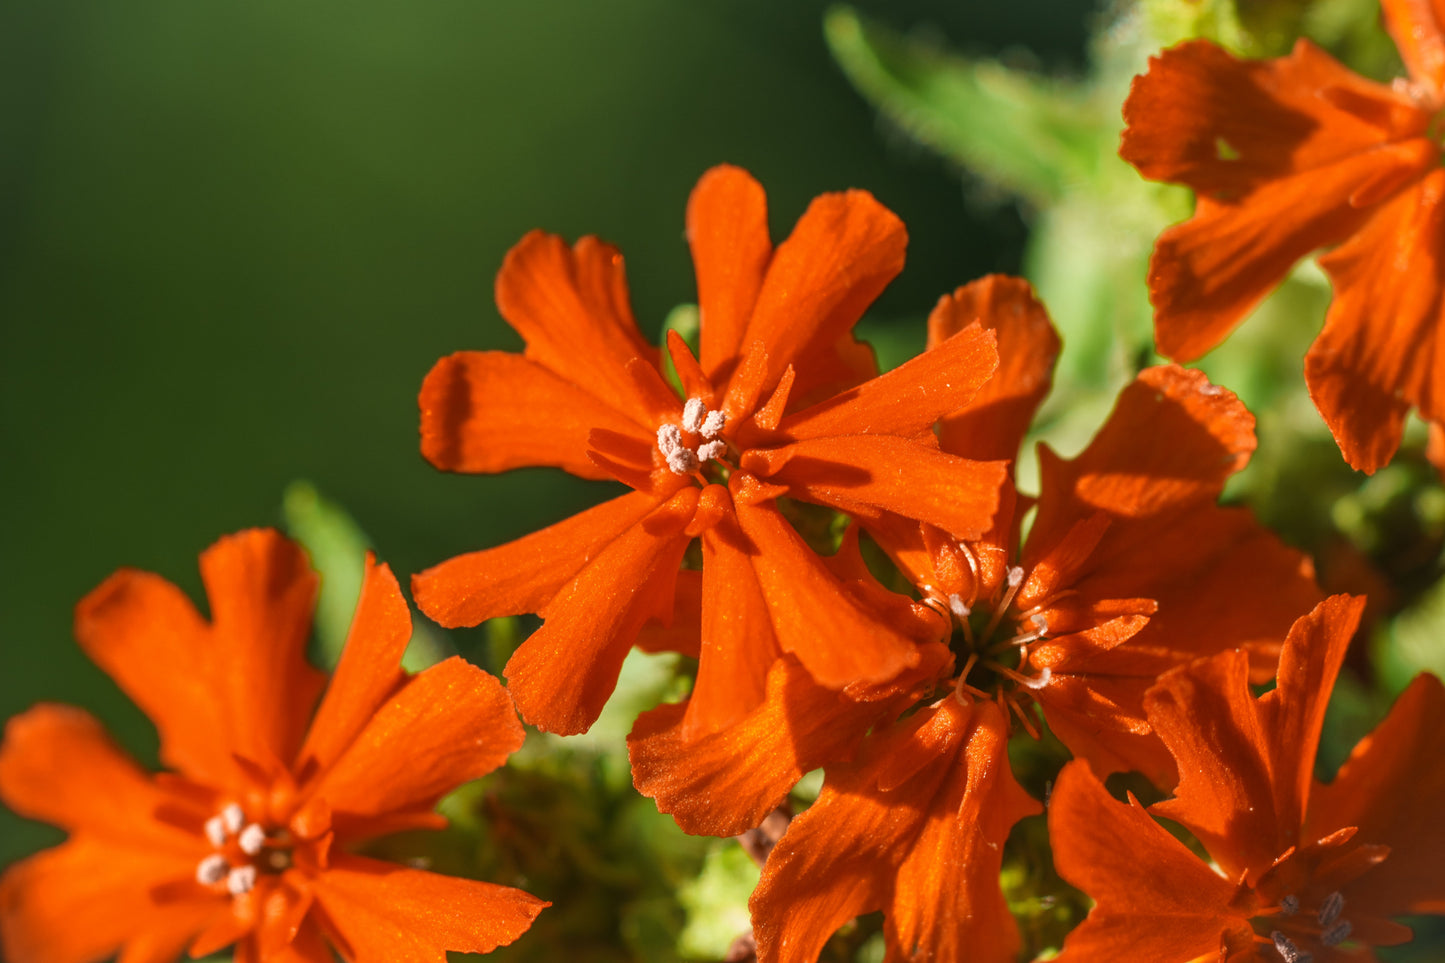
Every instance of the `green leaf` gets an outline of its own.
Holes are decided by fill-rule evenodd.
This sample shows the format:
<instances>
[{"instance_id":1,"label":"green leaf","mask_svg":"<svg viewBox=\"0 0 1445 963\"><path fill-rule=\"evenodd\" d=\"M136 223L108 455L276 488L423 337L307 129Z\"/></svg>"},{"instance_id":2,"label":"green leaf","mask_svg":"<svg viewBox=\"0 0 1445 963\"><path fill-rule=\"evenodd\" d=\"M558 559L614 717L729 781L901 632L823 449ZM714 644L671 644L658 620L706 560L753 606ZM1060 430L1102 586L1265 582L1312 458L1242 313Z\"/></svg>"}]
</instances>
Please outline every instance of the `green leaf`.
<instances>
[{"instance_id":1,"label":"green leaf","mask_svg":"<svg viewBox=\"0 0 1445 963\"><path fill-rule=\"evenodd\" d=\"M908 40L863 19L849 7L838 7L825 16L825 35L834 57L857 89L890 120L916 139L964 165L993 184L1042 206L1061 196L1070 180L1088 171L1097 162L1095 110L1088 102L1088 95L1072 84L1015 71L989 59L976 61L947 54L926 43Z\"/></svg>"}]
</instances>

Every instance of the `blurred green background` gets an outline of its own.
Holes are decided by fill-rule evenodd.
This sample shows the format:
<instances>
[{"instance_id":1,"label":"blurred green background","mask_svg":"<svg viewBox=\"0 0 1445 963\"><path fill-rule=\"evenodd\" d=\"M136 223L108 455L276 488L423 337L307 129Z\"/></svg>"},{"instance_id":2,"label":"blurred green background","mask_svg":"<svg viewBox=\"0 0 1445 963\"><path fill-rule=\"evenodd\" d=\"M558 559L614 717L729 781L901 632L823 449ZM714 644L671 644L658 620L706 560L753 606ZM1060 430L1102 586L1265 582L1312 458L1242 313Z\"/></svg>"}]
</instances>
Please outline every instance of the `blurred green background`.
<instances>
[{"instance_id":1,"label":"blurred green background","mask_svg":"<svg viewBox=\"0 0 1445 963\"><path fill-rule=\"evenodd\" d=\"M416 448L416 389L433 360L455 349L517 346L492 306L492 278L507 248L530 228L602 235L625 250L639 323L649 331L695 291L681 224L689 187L708 166L725 160L749 167L767 187L778 238L817 192L868 187L910 227L910 266L874 308L875 318L917 324L940 294L989 270L1016 270L1026 227L1013 204L961 186L957 171L883 126L830 60L822 38L822 1L727 0L339 2L30 0L0 6L0 674L0 718L47 699L85 704L143 759L154 759L150 725L75 648L69 627L73 604L119 565L160 572L199 596L196 554L225 531L279 522L283 487L302 477L350 510L399 574L532 530L595 498L594 490L546 471L487 478L442 476L423 463ZM967 53L1003 55L1059 71L1081 70L1091 0L874 0L857 5L867 15ZM60 835L0 813L0 866Z\"/></svg>"}]
</instances>

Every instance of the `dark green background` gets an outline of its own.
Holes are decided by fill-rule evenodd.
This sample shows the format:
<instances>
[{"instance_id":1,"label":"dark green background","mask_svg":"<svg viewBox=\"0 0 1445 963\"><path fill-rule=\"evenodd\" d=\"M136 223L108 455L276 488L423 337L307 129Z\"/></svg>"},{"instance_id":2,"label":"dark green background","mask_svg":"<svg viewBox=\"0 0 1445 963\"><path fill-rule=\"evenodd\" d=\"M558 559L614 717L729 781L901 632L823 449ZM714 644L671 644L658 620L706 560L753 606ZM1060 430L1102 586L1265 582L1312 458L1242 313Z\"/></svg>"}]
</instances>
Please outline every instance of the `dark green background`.
<instances>
[{"instance_id":1,"label":"dark green background","mask_svg":"<svg viewBox=\"0 0 1445 963\"><path fill-rule=\"evenodd\" d=\"M830 62L821 39L822 2L664 0L394 3L197 0L33 0L0 6L0 681L0 718L45 699L82 703L145 759L154 758L150 725L76 649L69 630L73 604L119 565L156 570L197 593L196 554L223 532L276 521L283 486L304 477L349 508L402 576L461 551L490 545L568 514L591 494L546 471L490 478L442 476L417 455L415 391L433 360L455 349L516 346L491 305L492 278L507 248L529 228L603 235L625 250L639 322L649 331L694 289L681 225L688 189L708 166L725 160L749 167L767 187L779 238L815 193L853 186L869 188L911 228L910 266L877 306L877 316L916 322L941 293L988 270L1014 269L1024 227L1014 208L969 201L956 173L883 129ZM861 8L900 29L922 25L954 48L987 54L1026 44L1045 64L1077 68L1092 5L1086 0L875 2ZM0 865L60 835L0 813Z\"/></svg>"}]
</instances>

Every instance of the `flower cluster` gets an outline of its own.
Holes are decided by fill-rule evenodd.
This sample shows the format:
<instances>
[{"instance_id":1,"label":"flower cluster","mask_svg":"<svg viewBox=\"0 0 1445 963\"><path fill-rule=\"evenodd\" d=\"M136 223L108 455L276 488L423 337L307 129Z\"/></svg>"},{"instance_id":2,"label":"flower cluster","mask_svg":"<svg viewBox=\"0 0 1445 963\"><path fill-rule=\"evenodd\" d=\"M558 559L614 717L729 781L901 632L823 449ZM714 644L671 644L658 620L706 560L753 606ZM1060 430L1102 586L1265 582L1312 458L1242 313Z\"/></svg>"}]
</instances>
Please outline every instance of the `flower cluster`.
<instances>
[{"instance_id":1,"label":"flower cluster","mask_svg":"<svg viewBox=\"0 0 1445 963\"><path fill-rule=\"evenodd\" d=\"M1445 912L1445 688L1421 674L1329 783L1316 774L1325 708L1360 622L1364 598L1320 591L1310 558L1222 495L1256 450L1255 419L1233 392L1178 364L1141 366L1087 444L1070 458L1041 445L1036 492L1020 470L1025 442L1051 389L1062 340L1028 282L995 274L946 294L929 315L927 350L884 373L853 327L904 264L904 225L866 191L821 195L775 246L762 187L739 167L718 166L697 183L685 214L701 317L693 338L671 329L659 349L636 326L620 252L601 241L531 232L508 253L496 281L497 304L525 351L459 351L436 363L419 392L421 452L438 469L479 474L539 465L625 485L626 492L527 537L446 560L412 577L417 606L447 628L534 614L541 625L509 654L507 686L456 656L410 676L399 666L413 624L392 572L369 557L347 645L329 681L305 659L316 581L302 549L269 529L227 536L201 556L209 620L169 581L123 569L79 603L79 644L157 724L165 773L144 773L81 710L45 703L9 721L0 751L0 798L15 812L66 828L69 841L12 866L0 880L0 937L13 963L165 963L230 947L246 963L432 961L512 943L548 903L521 890L375 859L375 839L447 823L434 809L445 794L500 767L532 727L571 736L596 724L633 649L679 654L687 695L640 713L627 740L633 785L692 835L768 837L738 954L766 963L817 961L837 934L874 926L888 960L1012 961L1027 947L1001 874L1031 824L1047 835L1058 877L1094 902L1068 922L1058 959L1326 963L1409 940L1401 915ZM1306 41L1279 60L1244 61L1201 39L1164 51L1131 88L1121 155L1146 176L1194 188L1196 213L1158 238L1149 276L1161 353L1187 362L1216 345L1298 260L1319 247L1336 292L1322 333L1304 362L1309 390L1348 463L1370 473L1394 457L1408 409L1445 424L1436 342L1445 303L1445 7L1440 0L1385 0L1384 13L1410 75L1389 87L1360 79ZM799 780L821 768L822 790L795 818ZM1045 778L1020 761L1031 747L1047 759Z\"/></svg>"}]
</instances>

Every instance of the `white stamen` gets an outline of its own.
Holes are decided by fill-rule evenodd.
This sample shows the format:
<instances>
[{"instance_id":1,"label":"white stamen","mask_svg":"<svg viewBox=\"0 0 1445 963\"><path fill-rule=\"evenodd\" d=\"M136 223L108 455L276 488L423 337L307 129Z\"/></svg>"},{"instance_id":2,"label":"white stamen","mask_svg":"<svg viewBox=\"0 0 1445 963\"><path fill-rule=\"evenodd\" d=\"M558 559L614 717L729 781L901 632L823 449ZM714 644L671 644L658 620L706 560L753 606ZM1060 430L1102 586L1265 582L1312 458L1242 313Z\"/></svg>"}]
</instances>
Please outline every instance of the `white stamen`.
<instances>
[{"instance_id":1,"label":"white stamen","mask_svg":"<svg viewBox=\"0 0 1445 963\"><path fill-rule=\"evenodd\" d=\"M721 440L707 441L699 446L696 453L700 463L721 458L727 453L727 443Z\"/></svg>"},{"instance_id":2,"label":"white stamen","mask_svg":"<svg viewBox=\"0 0 1445 963\"><path fill-rule=\"evenodd\" d=\"M257 868L249 865L232 869L226 877L227 888L231 895L240 896L250 891L255 885L257 874Z\"/></svg>"},{"instance_id":3,"label":"white stamen","mask_svg":"<svg viewBox=\"0 0 1445 963\"><path fill-rule=\"evenodd\" d=\"M1291 916L1298 912L1300 906L1300 902L1297 896L1291 894L1283 897L1280 902L1280 908L1283 915L1287 916Z\"/></svg>"},{"instance_id":4,"label":"white stamen","mask_svg":"<svg viewBox=\"0 0 1445 963\"><path fill-rule=\"evenodd\" d=\"M726 416L721 410L708 413L701 426L701 433L705 439L714 439L722 432L726 425Z\"/></svg>"},{"instance_id":5,"label":"white stamen","mask_svg":"<svg viewBox=\"0 0 1445 963\"><path fill-rule=\"evenodd\" d=\"M1322 927L1328 927L1338 919L1343 909L1344 901L1342 894L1337 891L1327 896L1321 904L1317 913L1317 920Z\"/></svg>"},{"instance_id":6,"label":"white stamen","mask_svg":"<svg viewBox=\"0 0 1445 963\"><path fill-rule=\"evenodd\" d=\"M669 452L664 452L669 468L674 474L686 475L696 471L700 464L697 454L690 449L679 447Z\"/></svg>"},{"instance_id":7,"label":"white stamen","mask_svg":"<svg viewBox=\"0 0 1445 963\"><path fill-rule=\"evenodd\" d=\"M658 447L664 457L670 459L673 453L682 448L681 431L676 425L664 424L657 429L657 441Z\"/></svg>"},{"instance_id":8,"label":"white stamen","mask_svg":"<svg viewBox=\"0 0 1445 963\"><path fill-rule=\"evenodd\" d=\"M245 813L239 804L232 803L224 807L220 817L227 833L233 835L239 832L245 823Z\"/></svg>"},{"instance_id":9,"label":"white stamen","mask_svg":"<svg viewBox=\"0 0 1445 963\"><path fill-rule=\"evenodd\" d=\"M685 404L682 419L682 427L688 431L695 434L701 432L704 424L704 419L708 412L703 401L697 398L690 398Z\"/></svg>"},{"instance_id":10,"label":"white stamen","mask_svg":"<svg viewBox=\"0 0 1445 963\"><path fill-rule=\"evenodd\" d=\"M230 868L228 863L224 857L218 854L213 854L201 860L197 867L196 874L197 881L203 885L209 886L217 883L226 878Z\"/></svg>"},{"instance_id":11,"label":"white stamen","mask_svg":"<svg viewBox=\"0 0 1445 963\"><path fill-rule=\"evenodd\" d=\"M1035 627L1037 634L1041 637L1048 633L1048 621L1046 615L1041 613L1030 616L1029 620Z\"/></svg>"},{"instance_id":12,"label":"white stamen","mask_svg":"<svg viewBox=\"0 0 1445 963\"><path fill-rule=\"evenodd\" d=\"M1030 689L1036 690L1044 688L1050 682L1051 676L1051 667L1044 667L1040 672L1037 679L1021 681L1020 684Z\"/></svg>"},{"instance_id":13,"label":"white stamen","mask_svg":"<svg viewBox=\"0 0 1445 963\"><path fill-rule=\"evenodd\" d=\"M1340 945L1351 935L1352 925L1348 920L1340 920L1322 933L1321 941L1325 947L1334 947Z\"/></svg>"},{"instance_id":14,"label":"white stamen","mask_svg":"<svg viewBox=\"0 0 1445 963\"><path fill-rule=\"evenodd\" d=\"M1312 963L1313 959L1312 955L1299 949L1289 938L1279 931L1273 931L1270 935L1276 949L1286 963Z\"/></svg>"},{"instance_id":15,"label":"white stamen","mask_svg":"<svg viewBox=\"0 0 1445 963\"><path fill-rule=\"evenodd\" d=\"M959 621L967 620L971 612L970 607L965 603L960 595L956 594L950 594L948 601L950 610Z\"/></svg>"},{"instance_id":16,"label":"white stamen","mask_svg":"<svg viewBox=\"0 0 1445 963\"><path fill-rule=\"evenodd\" d=\"M1016 588L1022 583L1024 576L1024 570L1018 566L1010 567L1007 573L1007 583L1010 588Z\"/></svg>"},{"instance_id":17,"label":"white stamen","mask_svg":"<svg viewBox=\"0 0 1445 963\"><path fill-rule=\"evenodd\" d=\"M207 819L204 825L204 834L213 847L219 848L226 842L227 834L220 815Z\"/></svg>"},{"instance_id":18,"label":"white stamen","mask_svg":"<svg viewBox=\"0 0 1445 963\"><path fill-rule=\"evenodd\" d=\"M255 855L261 851L264 845L266 836L263 828L258 824L252 823L244 828L239 836L238 843L242 851L248 855Z\"/></svg>"}]
</instances>

